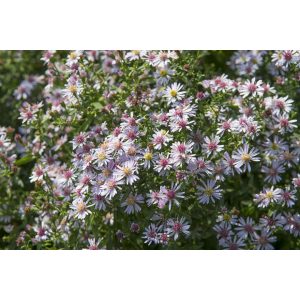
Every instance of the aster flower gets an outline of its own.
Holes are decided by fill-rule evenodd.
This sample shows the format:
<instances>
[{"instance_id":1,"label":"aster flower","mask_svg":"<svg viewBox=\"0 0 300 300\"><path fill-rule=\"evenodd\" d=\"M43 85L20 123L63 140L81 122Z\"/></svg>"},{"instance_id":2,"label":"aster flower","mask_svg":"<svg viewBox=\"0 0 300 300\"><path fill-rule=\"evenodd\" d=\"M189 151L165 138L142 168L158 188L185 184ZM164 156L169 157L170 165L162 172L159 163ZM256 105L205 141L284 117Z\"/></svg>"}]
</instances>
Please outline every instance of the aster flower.
<instances>
[{"instance_id":1,"label":"aster flower","mask_svg":"<svg viewBox=\"0 0 300 300\"><path fill-rule=\"evenodd\" d=\"M129 160L131 161L127 161L120 166L117 166L118 169L116 170L114 174L116 178L120 180L123 179L124 179L125 183L131 185L140 178L134 173L137 173L137 166L135 161Z\"/></svg>"},{"instance_id":2,"label":"aster flower","mask_svg":"<svg viewBox=\"0 0 300 300\"><path fill-rule=\"evenodd\" d=\"M287 144L284 140L279 138L278 136L274 136L272 140L268 138L263 145L264 145L266 154L271 155L277 155L281 152L288 149L288 145Z\"/></svg>"},{"instance_id":3,"label":"aster flower","mask_svg":"<svg viewBox=\"0 0 300 300\"><path fill-rule=\"evenodd\" d=\"M227 240L234 234L232 230L232 227L230 223L224 222L219 223L221 224L216 224L213 228L214 232L215 230L217 234L217 239L219 240L219 244L222 245L224 245L226 241Z\"/></svg>"},{"instance_id":4,"label":"aster flower","mask_svg":"<svg viewBox=\"0 0 300 300\"><path fill-rule=\"evenodd\" d=\"M169 142L173 139L171 135L169 135L167 131L163 130L162 130L155 132L154 136L153 134L152 142L154 146L154 149L159 150L163 147L161 146L166 146L168 142Z\"/></svg>"},{"instance_id":5,"label":"aster flower","mask_svg":"<svg viewBox=\"0 0 300 300\"><path fill-rule=\"evenodd\" d=\"M109 201L109 200L100 193L95 193L97 194L93 194L92 199L95 209L102 211L106 210L106 205L111 203Z\"/></svg>"},{"instance_id":6,"label":"aster flower","mask_svg":"<svg viewBox=\"0 0 300 300\"><path fill-rule=\"evenodd\" d=\"M288 114L284 113L284 114L276 116L274 116L274 120L277 124L275 126L276 130L277 129L283 134L286 132L291 132L295 129L293 128L297 128L297 125L293 124L298 122L296 121L298 120L290 120Z\"/></svg>"},{"instance_id":7,"label":"aster flower","mask_svg":"<svg viewBox=\"0 0 300 300\"><path fill-rule=\"evenodd\" d=\"M262 80L260 80L256 82L255 78L252 78L252 80L246 80L245 83L240 86L239 89L240 94L245 98L249 96L254 97L258 95L258 96L262 96L263 94L263 90L261 86L262 84Z\"/></svg>"},{"instance_id":8,"label":"aster flower","mask_svg":"<svg viewBox=\"0 0 300 300\"><path fill-rule=\"evenodd\" d=\"M288 231L288 232L296 237L300 237L300 214L297 213L293 215L290 213L285 213L283 217L282 218L282 223L284 230Z\"/></svg>"},{"instance_id":9,"label":"aster flower","mask_svg":"<svg viewBox=\"0 0 300 300\"><path fill-rule=\"evenodd\" d=\"M174 237L175 242L176 241L181 233L182 233L187 236L190 234L189 227L190 229L190 226L186 221L184 217L181 217L179 221L178 217L176 220L172 219L169 219L167 222L167 226L168 226L167 230L167 234L171 237Z\"/></svg>"},{"instance_id":10,"label":"aster flower","mask_svg":"<svg viewBox=\"0 0 300 300\"><path fill-rule=\"evenodd\" d=\"M72 203L70 207L70 208L74 211L70 214L73 215L77 218L83 220L87 215L91 214L91 211L89 209L89 207L93 206L93 204L88 204L88 200L86 203L83 199L80 198L76 198Z\"/></svg>"},{"instance_id":11,"label":"aster flower","mask_svg":"<svg viewBox=\"0 0 300 300\"><path fill-rule=\"evenodd\" d=\"M56 51L50 50L46 51L44 51L41 60L44 61L45 64L48 64L49 63L51 58L52 58Z\"/></svg>"},{"instance_id":12,"label":"aster flower","mask_svg":"<svg viewBox=\"0 0 300 300\"><path fill-rule=\"evenodd\" d=\"M153 244L151 243L158 244L159 242L159 237L158 232L159 234L159 229L155 224L151 223L145 230L142 238L145 239L145 243L149 245Z\"/></svg>"},{"instance_id":13,"label":"aster flower","mask_svg":"<svg viewBox=\"0 0 300 300\"><path fill-rule=\"evenodd\" d=\"M0 149L2 148L6 148L10 146L11 144L12 143L8 140L10 139L7 139L6 134L0 134Z\"/></svg>"},{"instance_id":14,"label":"aster flower","mask_svg":"<svg viewBox=\"0 0 300 300\"><path fill-rule=\"evenodd\" d=\"M259 151L258 150L254 148L250 149L248 144L244 144L243 147L241 147L236 151L233 152L232 158L236 160L236 164L235 162L236 167L241 168L245 173L246 169L249 173L251 170L250 162L253 161L255 161L256 162L261 160L257 157L259 153Z\"/></svg>"},{"instance_id":15,"label":"aster flower","mask_svg":"<svg viewBox=\"0 0 300 300\"><path fill-rule=\"evenodd\" d=\"M48 222L49 218L45 217L47 218L43 218L43 220L34 226L33 225L33 230L34 230L36 234L34 239L38 242L42 242L47 240L49 239L52 232L51 228L49 226Z\"/></svg>"},{"instance_id":16,"label":"aster flower","mask_svg":"<svg viewBox=\"0 0 300 300\"><path fill-rule=\"evenodd\" d=\"M154 170L157 171L160 175L164 175L167 174L168 171L172 169L171 160L168 156L165 156L163 155L161 153L155 162Z\"/></svg>"},{"instance_id":17,"label":"aster flower","mask_svg":"<svg viewBox=\"0 0 300 300\"><path fill-rule=\"evenodd\" d=\"M217 200L220 200L222 196L222 190L221 190L219 185L216 185L216 181L214 180L207 180L207 182L205 184L202 180L202 185L198 187L199 195L199 202L202 204L207 204L211 202L213 203Z\"/></svg>"},{"instance_id":18,"label":"aster flower","mask_svg":"<svg viewBox=\"0 0 300 300\"><path fill-rule=\"evenodd\" d=\"M245 238L245 239L249 237L247 236L253 237L255 232L260 229L260 227L254 224L254 222L252 218L248 217L245 219L241 217L240 218L236 228L238 237Z\"/></svg>"},{"instance_id":19,"label":"aster flower","mask_svg":"<svg viewBox=\"0 0 300 300\"><path fill-rule=\"evenodd\" d=\"M260 234L259 234L255 232L254 235L253 241L256 246L256 249L259 250L273 250L274 248L271 244L277 241L277 238L274 236L272 236L272 231L268 231L264 229L263 228Z\"/></svg>"},{"instance_id":20,"label":"aster flower","mask_svg":"<svg viewBox=\"0 0 300 300\"><path fill-rule=\"evenodd\" d=\"M93 152L93 160L95 160L95 162L98 168L100 168L104 165L107 165L112 158L110 154L107 150L105 151L106 150L99 148L101 149L95 149Z\"/></svg>"},{"instance_id":21,"label":"aster flower","mask_svg":"<svg viewBox=\"0 0 300 300\"><path fill-rule=\"evenodd\" d=\"M280 162L276 161L273 161L271 166L270 167L264 166L262 166L262 173L265 173L266 175L264 179L265 182L275 184L281 181L282 178L281 177L279 174L285 173L285 169Z\"/></svg>"},{"instance_id":22,"label":"aster flower","mask_svg":"<svg viewBox=\"0 0 300 300\"><path fill-rule=\"evenodd\" d=\"M234 175L236 171L238 174L242 173L242 170L238 167L237 166L237 161L231 157L227 151L224 154L224 160L223 158L222 162L225 168L224 173L227 175Z\"/></svg>"},{"instance_id":23,"label":"aster flower","mask_svg":"<svg viewBox=\"0 0 300 300\"><path fill-rule=\"evenodd\" d=\"M227 240L226 239L222 245L225 249L232 250L238 250L243 249L246 245L246 244L243 237L234 236L230 236Z\"/></svg>"},{"instance_id":24,"label":"aster flower","mask_svg":"<svg viewBox=\"0 0 300 300\"><path fill-rule=\"evenodd\" d=\"M183 87L181 84L177 83L174 83L170 86L172 87L167 87L165 91L164 95L167 99L169 104L183 99L186 93L185 91L182 91Z\"/></svg>"},{"instance_id":25,"label":"aster flower","mask_svg":"<svg viewBox=\"0 0 300 300\"><path fill-rule=\"evenodd\" d=\"M64 185L70 186L75 182L76 176L75 171L72 169L67 169L63 172L62 183Z\"/></svg>"},{"instance_id":26,"label":"aster flower","mask_svg":"<svg viewBox=\"0 0 300 300\"><path fill-rule=\"evenodd\" d=\"M101 189L101 195L106 197L110 200L111 199L117 194L117 190L120 189L119 185L121 185L125 182L115 177L111 177L106 180Z\"/></svg>"},{"instance_id":27,"label":"aster flower","mask_svg":"<svg viewBox=\"0 0 300 300\"><path fill-rule=\"evenodd\" d=\"M176 142L172 144L171 149L171 158L174 165L175 166L181 166L183 162L188 162L193 156L193 154L191 154L193 147L193 142L187 142L189 143L182 142L184 143Z\"/></svg>"},{"instance_id":28,"label":"aster flower","mask_svg":"<svg viewBox=\"0 0 300 300\"><path fill-rule=\"evenodd\" d=\"M168 205L169 210L171 210L173 204L175 204L177 206L181 205L180 204L178 200L184 198L184 192L179 192L180 188L181 188L181 184L176 183L172 183L171 186L171 188L161 187L160 191L161 197L158 202L158 206L161 208L163 208L167 203Z\"/></svg>"},{"instance_id":29,"label":"aster flower","mask_svg":"<svg viewBox=\"0 0 300 300\"><path fill-rule=\"evenodd\" d=\"M271 216L264 216L259 219L259 223L260 227L265 229L269 231L270 230L274 230L278 227L282 227L282 216L279 212L279 215L277 212L273 212Z\"/></svg>"},{"instance_id":30,"label":"aster flower","mask_svg":"<svg viewBox=\"0 0 300 300\"><path fill-rule=\"evenodd\" d=\"M217 135L218 135L222 136L224 133L231 132L233 128L232 120L231 118L229 119L221 122L217 125L219 126L217 131Z\"/></svg>"},{"instance_id":31,"label":"aster flower","mask_svg":"<svg viewBox=\"0 0 300 300\"><path fill-rule=\"evenodd\" d=\"M202 175L203 176L207 175L211 175L212 173L213 168L211 164L211 161L209 161L202 157L198 157L198 158L193 157L189 160L188 167L188 168L191 172Z\"/></svg>"},{"instance_id":32,"label":"aster flower","mask_svg":"<svg viewBox=\"0 0 300 300\"><path fill-rule=\"evenodd\" d=\"M87 141L87 134L82 132L76 136L75 137L71 142L73 146L73 150L74 150L78 147L82 147Z\"/></svg>"},{"instance_id":33,"label":"aster flower","mask_svg":"<svg viewBox=\"0 0 300 300\"><path fill-rule=\"evenodd\" d=\"M175 73L175 72L167 67L168 66L163 66L165 67L159 67L155 73L154 75L157 80L157 84L161 86L167 85L170 80L172 75L173 76Z\"/></svg>"},{"instance_id":34,"label":"aster flower","mask_svg":"<svg viewBox=\"0 0 300 300\"><path fill-rule=\"evenodd\" d=\"M220 137L218 136L214 136L210 137L205 137L204 140L205 142L203 146L203 149L207 156L211 155L212 154L213 156L219 152L223 151L224 147L224 146L219 144L220 142Z\"/></svg>"},{"instance_id":35,"label":"aster flower","mask_svg":"<svg viewBox=\"0 0 300 300\"><path fill-rule=\"evenodd\" d=\"M128 52L127 52L125 56L125 59L128 59L130 61L137 60L143 57L146 53L146 51L142 50L144 51L138 50L133 50Z\"/></svg>"},{"instance_id":36,"label":"aster flower","mask_svg":"<svg viewBox=\"0 0 300 300\"><path fill-rule=\"evenodd\" d=\"M269 206L270 203L276 202L280 201L281 193L281 189L277 188L274 189L273 185L271 188L264 188L263 192L260 193L255 195L254 202L258 204L258 207L262 207L263 208Z\"/></svg>"},{"instance_id":37,"label":"aster flower","mask_svg":"<svg viewBox=\"0 0 300 300\"><path fill-rule=\"evenodd\" d=\"M34 168L32 176L29 177L31 183L32 182L43 182L44 180L44 176L46 175L45 170L41 167L43 166L38 165Z\"/></svg>"},{"instance_id":38,"label":"aster flower","mask_svg":"<svg viewBox=\"0 0 300 300\"><path fill-rule=\"evenodd\" d=\"M99 250L99 248L100 240L98 240L97 242L95 238L90 238L88 239L89 247L88 245L88 250Z\"/></svg>"},{"instance_id":39,"label":"aster flower","mask_svg":"<svg viewBox=\"0 0 300 300\"><path fill-rule=\"evenodd\" d=\"M23 120L22 121L22 123L27 123L29 124L33 122L37 119L37 114L43 105L42 102L41 102L37 104L30 104L27 102L25 102L20 109L20 115L19 119Z\"/></svg>"},{"instance_id":40,"label":"aster flower","mask_svg":"<svg viewBox=\"0 0 300 300\"><path fill-rule=\"evenodd\" d=\"M137 195L129 194L126 198L124 202L121 203L121 207L125 207L125 213L130 214L137 213L141 211L141 208L139 204L143 203L144 198L143 197L142 195Z\"/></svg>"},{"instance_id":41,"label":"aster flower","mask_svg":"<svg viewBox=\"0 0 300 300\"><path fill-rule=\"evenodd\" d=\"M297 201L296 190L291 189L289 186L285 188L287 189L282 189L281 191L281 195L280 202L281 202L283 206L291 207L295 205L295 201Z\"/></svg>"}]
</instances>

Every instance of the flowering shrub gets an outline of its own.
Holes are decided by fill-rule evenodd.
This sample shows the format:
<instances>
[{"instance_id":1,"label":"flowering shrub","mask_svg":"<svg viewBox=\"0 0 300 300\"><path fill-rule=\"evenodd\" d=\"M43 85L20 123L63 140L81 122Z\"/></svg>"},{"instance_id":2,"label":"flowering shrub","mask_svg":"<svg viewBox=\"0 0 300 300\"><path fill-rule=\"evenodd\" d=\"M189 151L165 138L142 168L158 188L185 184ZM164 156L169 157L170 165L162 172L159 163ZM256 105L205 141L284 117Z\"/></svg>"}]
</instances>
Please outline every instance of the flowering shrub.
<instances>
[{"instance_id":1,"label":"flowering shrub","mask_svg":"<svg viewBox=\"0 0 300 300\"><path fill-rule=\"evenodd\" d=\"M6 92L11 98L9 102L13 109L5 114L11 118L0 131L0 217L3 248L21 249L300 249L300 222L299 203L300 173L298 165L300 154L300 144L298 123L300 66L300 53L296 51L80 51L47 51L30 57L37 67L25 74L13 91L8 87ZM18 57L27 56L28 52L16 52ZM13 64L26 64L26 59L21 60ZM20 115L14 117L16 109Z\"/></svg>"}]
</instances>

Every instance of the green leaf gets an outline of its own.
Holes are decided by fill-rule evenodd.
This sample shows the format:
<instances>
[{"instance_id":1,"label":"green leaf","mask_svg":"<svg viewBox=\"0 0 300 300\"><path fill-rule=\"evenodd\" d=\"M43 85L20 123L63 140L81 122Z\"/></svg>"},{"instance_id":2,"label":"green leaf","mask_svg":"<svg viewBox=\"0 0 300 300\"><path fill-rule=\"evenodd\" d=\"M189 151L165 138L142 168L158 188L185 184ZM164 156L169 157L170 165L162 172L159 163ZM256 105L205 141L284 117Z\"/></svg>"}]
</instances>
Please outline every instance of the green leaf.
<instances>
[{"instance_id":1,"label":"green leaf","mask_svg":"<svg viewBox=\"0 0 300 300\"><path fill-rule=\"evenodd\" d=\"M18 166L24 165L29 163L35 160L35 157L30 154L28 155L23 157L15 162L15 165Z\"/></svg>"}]
</instances>

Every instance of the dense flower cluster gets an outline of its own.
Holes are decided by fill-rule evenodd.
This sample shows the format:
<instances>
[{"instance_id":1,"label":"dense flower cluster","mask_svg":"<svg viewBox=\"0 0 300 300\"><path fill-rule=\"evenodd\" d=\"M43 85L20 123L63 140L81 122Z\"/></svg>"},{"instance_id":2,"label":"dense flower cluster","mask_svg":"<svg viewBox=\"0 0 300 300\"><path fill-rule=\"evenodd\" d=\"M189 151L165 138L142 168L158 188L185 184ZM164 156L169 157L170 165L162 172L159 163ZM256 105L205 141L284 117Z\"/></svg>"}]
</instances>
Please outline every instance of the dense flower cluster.
<instances>
[{"instance_id":1,"label":"dense flower cluster","mask_svg":"<svg viewBox=\"0 0 300 300\"><path fill-rule=\"evenodd\" d=\"M15 241L18 247L112 249L140 249L144 248L193 249L221 248L228 249L273 249L279 247L281 239L290 239L292 247L299 247L300 225L299 203L300 175L299 167L300 149L297 120L297 89L291 94L287 84L298 84L299 53L295 51L236 51L226 63L242 77L233 78L221 73L209 78L194 68L202 57L198 52L160 51L77 51L66 53L46 51L41 58L46 68L42 81L36 78L22 83L15 93L16 100L25 100L20 107L21 133L17 138L19 159L15 162L17 155L10 152L16 147L7 136L7 129L0 130L0 151L2 161L16 168L34 162L29 180L33 187L20 202L17 214L24 224ZM29 99L34 85L44 83L41 99ZM258 75L262 67L276 70L276 75L270 71L266 77ZM13 222L6 220L6 226L14 227Z\"/></svg>"}]
</instances>

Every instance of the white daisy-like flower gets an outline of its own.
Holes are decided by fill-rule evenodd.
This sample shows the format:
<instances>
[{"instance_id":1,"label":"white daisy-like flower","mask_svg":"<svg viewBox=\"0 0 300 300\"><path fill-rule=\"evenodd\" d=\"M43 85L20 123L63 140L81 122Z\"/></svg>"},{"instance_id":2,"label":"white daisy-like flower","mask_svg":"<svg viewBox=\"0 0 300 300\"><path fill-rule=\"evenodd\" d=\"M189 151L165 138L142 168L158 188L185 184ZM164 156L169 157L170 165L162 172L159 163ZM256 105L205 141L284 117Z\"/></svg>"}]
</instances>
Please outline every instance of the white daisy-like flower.
<instances>
[{"instance_id":1,"label":"white daisy-like flower","mask_svg":"<svg viewBox=\"0 0 300 300\"><path fill-rule=\"evenodd\" d=\"M262 96L264 92L263 88L262 87L262 80L260 80L256 82L255 78L252 78L252 81L248 80L243 84L239 87L239 91L243 98L245 98L249 96L254 97L258 95L258 96Z\"/></svg>"},{"instance_id":2,"label":"white daisy-like flower","mask_svg":"<svg viewBox=\"0 0 300 300\"><path fill-rule=\"evenodd\" d=\"M270 167L266 166L262 166L262 173L265 173L266 175L264 179L265 182L275 184L281 181L282 178L281 178L280 174L285 173L285 169L283 165L279 162L277 161L273 161L271 166Z\"/></svg>"},{"instance_id":3,"label":"white daisy-like flower","mask_svg":"<svg viewBox=\"0 0 300 300\"><path fill-rule=\"evenodd\" d=\"M279 188L275 188L275 190L273 186L270 188L266 188L260 193L255 195L254 200L254 202L258 204L258 207L262 207L263 208L268 206L273 202L280 202L282 190Z\"/></svg>"},{"instance_id":4,"label":"white daisy-like flower","mask_svg":"<svg viewBox=\"0 0 300 300\"><path fill-rule=\"evenodd\" d=\"M134 50L127 52L125 56L125 59L129 59L127 60L132 61L140 59L145 56L146 52L147 51L141 50Z\"/></svg>"},{"instance_id":5,"label":"white daisy-like flower","mask_svg":"<svg viewBox=\"0 0 300 300\"><path fill-rule=\"evenodd\" d=\"M82 199L80 198L76 198L72 203L70 207L73 211L71 214L72 215L79 219L85 219L85 217L89 214L91 214L91 212L88 208L92 206L93 206L93 204L89 204Z\"/></svg>"},{"instance_id":6,"label":"white daisy-like flower","mask_svg":"<svg viewBox=\"0 0 300 300\"><path fill-rule=\"evenodd\" d=\"M172 87L167 87L164 93L164 95L167 99L169 103L173 103L177 101L182 100L185 96L186 92L181 90L184 88L182 87L184 86L178 83L174 83L170 86Z\"/></svg>"},{"instance_id":7,"label":"white daisy-like flower","mask_svg":"<svg viewBox=\"0 0 300 300\"><path fill-rule=\"evenodd\" d=\"M132 185L133 183L139 179L139 177L134 174L138 172L138 171L136 162L132 160L128 161L127 161L120 166L116 167L118 168L115 172L114 174L116 178L121 180L123 178L126 183L127 184Z\"/></svg>"},{"instance_id":8,"label":"white daisy-like flower","mask_svg":"<svg viewBox=\"0 0 300 300\"><path fill-rule=\"evenodd\" d=\"M250 162L253 161L257 162L261 160L257 157L259 155L259 151L257 149L253 148L250 150L249 151L249 146L248 144L244 144L243 147L241 147L236 151L233 152L232 158L236 160L235 165L237 166L236 167L240 168L245 172L247 169L249 173L251 170Z\"/></svg>"},{"instance_id":9,"label":"white daisy-like flower","mask_svg":"<svg viewBox=\"0 0 300 300\"><path fill-rule=\"evenodd\" d=\"M268 231L264 229L263 229L260 234L259 234L255 232L254 235L253 241L256 246L256 249L261 250L273 250L274 248L271 243L272 243L276 242L277 238L274 236L272 236L272 231Z\"/></svg>"},{"instance_id":10,"label":"white daisy-like flower","mask_svg":"<svg viewBox=\"0 0 300 300\"><path fill-rule=\"evenodd\" d=\"M167 234L171 237L174 237L175 242L176 241L181 233L182 233L187 236L190 234L189 227L190 229L190 226L186 221L184 217L181 217L179 221L178 217L176 220L172 219L169 219L167 222L167 226L168 226L167 230Z\"/></svg>"},{"instance_id":11,"label":"white daisy-like flower","mask_svg":"<svg viewBox=\"0 0 300 300\"><path fill-rule=\"evenodd\" d=\"M44 180L45 172L41 166L39 165L38 165L34 168L32 176L29 177L31 183L32 182L43 182Z\"/></svg>"},{"instance_id":12,"label":"white daisy-like flower","mask_svg":"<svg viewBox=\"0 0 300 300\"><path fill-rule=\"evenodd\" d=\"M137 213L141 211L141 208L139 204L143 203L144 201L144 199L142 195L137 195L129 194L125 201L121 203L121 207L125 207L125 213L130 214Z\"/></svg>"},{"instance_id":13,"label":"white daisy-like flower","mask_svg":"<svg viewBox=\"0 0 300 300\"><path fill-rule=\"evenodd\" d=\"M210 137L205 137L204 140L205 143L203 145L204 152L205 152L207 156L212 155L218 154L216 153L223 151L224 147L224 146L219 144L220 142L220 137L218 136L214 136Z\"/></svg>"},{"instance_id":14,"label":"white daisy-like flower","mask_svg":"<svg viewBox=\"0 0 300 300\"><path fill-rule=\"evenodd\" d=\"M169 131L161 130L160 131L156 131L153 135L152 140L153 146L154 144L154 149L159 150L163 147L161 146L165 146L174 138L167 132Z\"/></svg>"},{"instance_id":15,"label":"white daisy-like flower","mask_svg":"<svg viewBox=\"0 0 300 300\"><path fill-rule=\"evenodd\" d=\"M106 197L110 200L111 199L117 194L117 190L120 189L119 185L121 185L125 182L122 180L118 179L114 177L109 177L105 182L101 188L101 195Z\"/></svg>"},{"instance_id":16,"label":"white daisy-like flower","mask_svg":"<svg viewBox=\"0 0 300 300\"><path fill-rule=\"evenodd\" d=\"M199 197L199 202L203 204L207 204L210 202L216 203L215 202L216 200L220 200L222 196L222 190L221 190L219 185L216 185L216 181L214 180L207 180L207 182L206 183L202 182L202 185L198 187Z\"/></svg>"},{"instance_id":17,"label":"white daisy-like flower","mask_svg":"<svg viewBox=\"0 0 300 300\"><path fill-rule=\"evenodd\" d=\"M100 168L103 166L107 165L112 158L110 154L105 150L101 148L94 150L93 155L94 161L95 159L94 163L96 163L97 167Z\"/></svg>"},{"instance_id":18,"label":"white daisy-like flower","mask_svg":"<svg viewBox=\"0 0 300 300\"><path fill-rule=\"evenodd\" d=\"M158 202L158 206L161 208L163 208L167 203L168 205L169 210L171 210L173 204L176 204L174 205L179 206L180 205L179 200L184 198L184 192L180 192L181 184L176 183L172 183L171 186L171 188L166 188L165 186L161 187L160 191L161 197Z\"/></svg>"}]
</instances>

